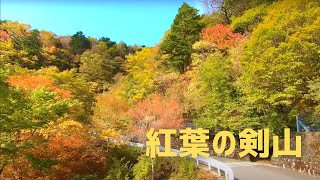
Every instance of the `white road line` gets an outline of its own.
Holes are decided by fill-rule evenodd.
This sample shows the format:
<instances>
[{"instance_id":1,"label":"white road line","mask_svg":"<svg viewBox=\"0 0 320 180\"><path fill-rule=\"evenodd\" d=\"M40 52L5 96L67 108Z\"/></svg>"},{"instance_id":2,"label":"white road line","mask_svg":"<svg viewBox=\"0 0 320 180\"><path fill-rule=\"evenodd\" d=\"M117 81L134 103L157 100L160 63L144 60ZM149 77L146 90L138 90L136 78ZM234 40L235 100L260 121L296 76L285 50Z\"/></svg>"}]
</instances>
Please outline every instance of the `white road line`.
<instances>
[{"instance_id":1,"label":"white road line","mask_svg":"<svg viewBox=\"0 0 320 180\"><path fill-rule=\"evenodd\" d=\"M259 165L259 164L247 162L235 162L231 163L224 163L230 166L231 168L236 167L246 167Z\"/></svg>"}]
</instances>

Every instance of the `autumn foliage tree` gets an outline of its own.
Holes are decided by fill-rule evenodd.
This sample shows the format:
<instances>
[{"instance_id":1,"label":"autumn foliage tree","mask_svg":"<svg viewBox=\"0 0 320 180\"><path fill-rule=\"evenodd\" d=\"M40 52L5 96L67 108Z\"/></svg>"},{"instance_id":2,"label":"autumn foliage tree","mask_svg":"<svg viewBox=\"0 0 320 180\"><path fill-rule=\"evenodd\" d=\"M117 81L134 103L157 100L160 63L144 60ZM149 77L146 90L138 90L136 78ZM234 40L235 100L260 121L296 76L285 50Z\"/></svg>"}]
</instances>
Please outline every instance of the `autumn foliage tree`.
<instances>
[{"instance_id":1,"label":"autumn foliage tree","mask_svg":"<svg viewBox=\"0 0 320 180\"><path fill-rule=\"evenodd\" d=\"M210 28L204 29L201 34L201 40L211 43L215 45L220 49L223 50L228 48L228 47L236 45L240 40L244 38L244 35L243 35L239 33L233 33L232 31L232 27L228 25L218 24Z\"/></svg>"},{"instance_id":2,"label":"autumn foliage tree","mask_svg":"<svg viewBox=\"0 0 320 180\"><path fill-rule=\"evenodd\" d=\"M44 148L39 151L34 151L35 158L49 158L58 162L56 165L52 166L53 171L55 171L53 174L55 178L59 178L66 179L78 174L94 174L102 170L105 165L106 158L102 151L95 147L93 145L89 138L90 138L87 127L80 123L72 121L67 121L59 124L56 131L51 131L52 137L51 135L48 142Z\"/></svg>"},{"instance_id":3,"label":"autumn foliage tree","mask_svg":"<svg viewBox=\"0 0 320 180\"><path fill-rule=\"evenodd\" d=\"M183 126L183 120L181 108L178 102L174 100L168 99L168 100L158 95L154 95L140 102L136 106L129 111L129 116L133 119L134 123L132 128L140 140L144 140L147 131L151 128L159 129L164 128L179 128Z\"/></svg>"},{"instance_id":4,"label":"autumn foliage tree","mask_svg":"<svg viewBox=\"0 0 320 180\"><path fill-rule=\"evenodd\" d=\"M0 109L1 114L0 123L0 175L11 161L16 158L22 156L21 154L28 148L42 139L37 137L40 129L52 122L64 116L72 106L73 102L68 99L64 99L57 96L57 92L50 91L48 88L42 87L27 91L23 91L18 88L14 87L15 82L19 81L11 80L12 86L4 80L6 77L0 77L1 94Z\"/></svg>"},{"instance_id":5,"label":"autumn foliage tree","mask_svg":"<svg viewBox=\"0 0 320 180\"><path fill-rule=\"evenodd\" d=\"M0 21L0 179L24 179L31 180L68 179L72 180L113 179L150 179L152 173L154 178L189 179L213 179L212 177L196 176L195 164L190 164L181 158L152 161L147 157L138 158L140 151L124 144L119 139L123 140L136 138L143 143L150 128L161 129L183 127L184 118L194 123L196 127L219 131L231 131L236 135L245 128L260 129L268 128L271 134L282 136L284 127L296 128L295 118L299 113L309 124L316 123L320 113L320 4L319 0L201 0L213 14L199 15L197 10L185 3L180 8L171 27L157 47L130 46L123 42L115 42L108 38L97 39L85 36L81 31L72 36L58 36L51 32L34 30L28 25L10 21Z\"/></svg>"},{"instance_id":6,"label":"autumn foliage tree","mask_svg":"<svg viewBox=\"0 0 320 180\"><path fill-rule=\"evenodd\" d=\"M7 178L22 178L33 179L37 178L48 179L70 179L77 175L103 175L106 162L106 158L101 149L94 147L89 138L88 128L84 124L69 120L53 124L51 124L45 129L41 133L43 137L47 138L46 142L35 146L25 150L24 154L12 160L16 163L9 163L0 177Z\"/></svg>"},{"instance_id":7,"label":"autumn foliage tree","mask_svg":"<svg viewBox=\"0 0 320 180\"><path fill-rule=\"evenodd\" d=\"M119 132L125 133L128 129L129 123L129 119L127 113L129 109L127 103L124 98L118 97L113 94L108 93L104 93L98 96L97 96L95 105L93 109L94 113L92 117L92 120L95 127L99 129L113 129Z\"/></svg>"},{"instance_id":8,"label":"autumn foliage tree","mask_svg":"<svg viewBox=\"0 0 320 180\"><path fill-rule=\"evenodd\" d=\"M61 73L57 67L52 67L48 68L43 68L37 71L35 75L47 77L54 82L54 86L58 87L61 89L71 92L71 97L69 98L78 101L77 105L73 106L69 114L69 118L75 120L83 122L89 122L88 118L92 113L92 107L94 99L94 95L93 90L90 86L90 82L86 81L78 71L78 69L65 70Z\"/></svg>"},{"instance_id":9,"label":"autumn foliage tree","mask_svg":"<svg viewBox=\"0 0 320 180\"><path fill-rule=\"evenodd\" d=\"M125 64L127 75L121 78L118 84L113 89L120 95L128 100L129 104L140 100L151 94L155 88L155 84L154 80L156 73L156 65L155 59L156 53L155 48L143 48L142 50L135 53L136 54L131 54L127 56L126 64Z\"/></svg>"},{"instance_id":10,"label":"autumn foliage tree","mask_svg":"<svg viewBox=\"0 0 320 180\"><path fill-rule=\"evenodd\" d=\"M14 86L22 89L29 90L33 90L42 87L48 88L55 92L59 93L62 97L66 98L70 98L72 95L70 91L57 87L54 85L53 80L48 77L40 75L24 74L20 74L22 75L14 75L9 77L8 82L11 86Z\"/></svg>"}]
</instances>

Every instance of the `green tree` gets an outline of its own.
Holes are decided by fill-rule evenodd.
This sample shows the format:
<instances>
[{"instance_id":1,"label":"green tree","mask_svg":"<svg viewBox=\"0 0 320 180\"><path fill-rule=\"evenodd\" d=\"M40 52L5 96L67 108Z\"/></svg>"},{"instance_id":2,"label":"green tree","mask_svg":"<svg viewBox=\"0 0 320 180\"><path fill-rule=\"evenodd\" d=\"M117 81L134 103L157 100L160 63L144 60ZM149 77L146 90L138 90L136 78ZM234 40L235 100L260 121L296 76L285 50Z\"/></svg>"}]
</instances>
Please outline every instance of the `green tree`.
<instances>
[{"instance_id":1,"label":"green tree","mask_svg":"<svg viewBox=\"0 0 320 180\"><path fill-rule=\"evenodd\" d=\"M115 41L111 41L111 39L107 37L103 37L99 39L100 42L104 42L107 43L107 47L109 47L109 48L117 44L116 43Z\"/></svg>"},{"instance_id":2,"label":"green tree","mask_svg":"<svg viewBox=\"0 0 320 180\"><path fill-rule=\"evenodd\" d=\"M37 30L31 30L29 36L25 36L21 37L20 42L16 42L16 49L20 49L24 50L30 55L39 55L39 54L41 50L41 45L42 45L39 38L40 32Z\"/></svg>"},{"instance_id":3,"label":"green tree","mask_svg":"<svg viewBox=\"0 0 320 180\"><path fill-rule=\"evenodd\" d=\"M237 89L234 84L235 79L234 75L234 71L232 62L232 58L228 57L224 57L220 52L216 52L209 55L198 67L197 74L189 86L188 90L189 94L188 97L191 98L191 102L194 109L194 120L198 127L201 127L211 129L227 129L233 131L240 127L239 126L240 122L238 122L234 125L235 114L237 114L237 110L239 105L239 99L240 95Z\"/></svg>"},{"instance_id":4,"label":"green tree","mask_svg":"<svg viewBox=\"0 0 320 180\"><path fill-rule=\"evenodd\" d=\"M202 26L199 22L200 21L200 17L197 10L189 6L188 4L184 3L176 16L174 22L168 35L164 39L160 46L160 55L166 55L167 59L166 60L167 65L174 70L178 71L183 74L191 63L192 44L198 40L199 40L201 30Z\"/></svg>"},{"instance_id":5,"label":"green tree","mask_svg":"<svg viewBox=\"0 0 320 180\"><path fill-rule=\"evenodd\" d=\"M311 109L311 112L307 112L313 115L311 116L312 120L314 120L320 117L320 78L318 78L314 80L309 82L308 89L309 87L309 93L305 96L310 100L312 100L312 105L310 109Z\"/></svg>"},{"instance_id":6,"label":"green tree","mask_svg":"<svg viewBox=\"0 0 320 180\"><path fill-rule=\"evenodd\" d=\"M99 85L98 89L104 89L104 87L102 87L108 83L112 82L112 77L113 67L108 64L108 60L103 58L100 54L95 53L91 51L87 51L81 55L80 60L81 64L79 70L80 72L87 81L95 82Z\"/></svg>"},{"instance_id":7,"label":"green tree","mask_svg":"<svg viewBox=\"0 0 320 180\"><path fill-rule=\"evenodd\" d=\"M132 172L132 167L128 164L130 163L129 161L125 162L125 158L121 158L123 159L117 160L115 161L111 168L108 172L108 176L103 180L128 180L133 178L131 176Z\"/></svg>"},{"instance_id":8,"label":"green tree","mask_svg":"<svg viewBox=\"0 0 320 180\"><path fill-rule=\"evenodd\" d=\"M196 166L196 163L191 160L184 158L159 158L151 159L151 158L144 155L139 156L139 162L133 166L133 171L134 179L137 180L143 180L152 179L156 180L165 179L180 179L191 180L198 179L197 176L197 172L198 170Z\"/></svg>"},{"instance_id":9,"label":"green tree","mask_svg":"<svg viewBox=\"0 0 320 180\"><path fill-rule=\"evenodd\" d=\"M71 91L72 99L77 101L79 102L70 109L69 116L72 119L82 122L89 122L89 116L91 115L92 111L92 107L94 100L94 94L93 90L90 86L90 82L89 82L85 79L83 77L80 73L77 73L78 69L65 70L65 71L60 72L58 68L54 67L50 67L48 68L43 68L37 71L38 74L42 74L43 75L48 76L54 79L54 83L60 87L61 87L67 90Z\"/></svg>"},{"instance_id":10,"label":"green tree","mask_svg":"<svg viewBox=\"0 0 320 180\"><path fill-rule=\"evenodd\" d=\"M247 115L248 119L255 119L263 123L277 133L280 134L284 127L295 127L295 116L299 113L304 112L311 106L305 102L305 96L308 92L308 82L320 76L320 65L319 61L320 43L320 2L317 0L311 0L307 2L303 0L285 0L275 3L273 8L269 10L263 22L255 28L245 50L245 53L241 63L243 72L239 82L244 94L246 94L245 102L248 108Z\"/></svg>"},{"instance_id":11,"label":"green tree","mask_svg":"<svg viewBox=\"0 0 320 180\"><path fill-rule=\"evenodd\" d=\"M1 59L8 63L14 64L18 64L24 67L33 68L39 68L44 65L42 54L41 55L42 50L42 46L41 42L39 38L40 32L37 30L30 30L31 27L29 25L23 24L17 22L5 21L1 21L0 26L0 31L5 34L0 35L3 37L7 37L0 41L1 49L1 55L3 55Z\"/></svg>"},{"instance_id":12,"label":"green tree","mask_svg":"<svg viewBox=\"0 0 320 180\"><path fill-rule=\"evenodd\" d=\"M127 46L125 43L121 42L118 45L116 42L112 41L108 38L106 38L102 37L99 41L97 45L91 50L100 55L105 59L108 59L108 64L113 67L113 71L112 74L114 75L118 73L125 73L124 66L125 59L128 54L133 54L136 52L141 50L141 47L135 45L133 46Z\"/></svg>"},{"instance_id":13,"label":"green tree","mask_svg":"<svg viewBox=\"0 0 320 180\"><path fill-rule=\"evenodd\" d=\"M83 53L86 50L91 48L91 43L89 39L82 33L84 32L79 31L71 37L71 40L69 44L71 48L73 53L78 55Z\"/></svg>"}]
</instances>

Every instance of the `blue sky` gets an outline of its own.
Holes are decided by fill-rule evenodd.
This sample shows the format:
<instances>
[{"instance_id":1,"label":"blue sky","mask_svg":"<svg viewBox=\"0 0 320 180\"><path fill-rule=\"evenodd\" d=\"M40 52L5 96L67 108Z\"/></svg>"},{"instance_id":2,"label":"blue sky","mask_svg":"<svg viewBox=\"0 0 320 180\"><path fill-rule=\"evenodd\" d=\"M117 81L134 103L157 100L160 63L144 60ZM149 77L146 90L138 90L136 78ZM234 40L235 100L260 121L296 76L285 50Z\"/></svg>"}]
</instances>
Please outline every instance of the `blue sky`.
<instances>
[{"instance_id":1,"label":"blue sky","mask_svg":"<svg viewBox=\"0 0 320 180\"><path fill-rule=\"evenodd\" d=\"M134 44L152 46L159 42L165 33L170 27L177 12L179 7L185 2L198 9L201 9L201 3L197 0L160 0L156 1L148 0L62 0L1 0L1 20L8 20L17 21L31 25L35 29L51 31L58 35L72 35L77 31L83 31L88 36L99 38L103 36L108 37L117 42L123 41L130 45Z\"/></svg>"}]
</instances>

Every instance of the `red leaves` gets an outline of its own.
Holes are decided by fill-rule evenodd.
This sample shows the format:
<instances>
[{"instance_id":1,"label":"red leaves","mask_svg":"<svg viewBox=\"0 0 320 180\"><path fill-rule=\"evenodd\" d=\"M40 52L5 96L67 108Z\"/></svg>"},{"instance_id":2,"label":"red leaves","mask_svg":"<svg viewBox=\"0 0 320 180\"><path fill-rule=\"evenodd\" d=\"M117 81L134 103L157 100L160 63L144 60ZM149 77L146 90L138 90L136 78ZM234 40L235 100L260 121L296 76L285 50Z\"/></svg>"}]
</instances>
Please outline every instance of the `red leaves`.
<instances>
[{"instance_id":1,"label":"red leaves","mask_svg":"<svg viewBox=\"0 0 320 180\"><path fill-rule=\"evenodd\" d=\"M245 36L239 33L233 33L232 31L232 27L228 25L218 24L214 26L213 27L204 29L201 34L201 39L210 43L212 43L216 45L219 49L227 49L228 47L236 45L237 41L238 42L245 37Z\"/></svg>"},{"instance_id":2,"label":"red leaves","mask_svg":"<svg viewBox=\"0 0 320 180\"><path fill-rule=\"evenodd\" d=\"M137 133L140 139L144 139L146 132L151 128L159 129L164 128L179 128L182 126L183 120L180 106L178 102L174 100L167 100L162 97L158 95L155 95L138 103L137 106L129 111L129 116L135 121L135 125L132 129Z\"/></svg>"},{"instance_id":3,"label":"red leaves","mask_svg":"<svg viewBox=\"0 0 320 180\"><path fill-rule=\"evenodd\" d=\"M0 30L0 41L2 41L7 42L11 40L10 36L6 31Z\"/></svg>"},{"instance_id":4,"label":"red leaves","mask_svg":"<svg viewBox=\"0 0 320 180\"><path fill-rule=\"evenodd\" d=\"M9 76L8 83L12 86L13 86L27 90L33 90L37 88L44 87L48 88L55 92L57 92L64 98L70 98L72 95L70 91L56 87L54 86L53 81L49 78L45 76L37 75L26 74L23 74L19 75Z\"/></svg>"}]
</instances>

